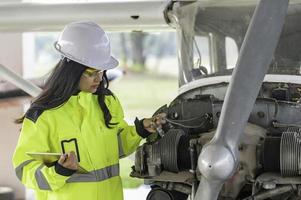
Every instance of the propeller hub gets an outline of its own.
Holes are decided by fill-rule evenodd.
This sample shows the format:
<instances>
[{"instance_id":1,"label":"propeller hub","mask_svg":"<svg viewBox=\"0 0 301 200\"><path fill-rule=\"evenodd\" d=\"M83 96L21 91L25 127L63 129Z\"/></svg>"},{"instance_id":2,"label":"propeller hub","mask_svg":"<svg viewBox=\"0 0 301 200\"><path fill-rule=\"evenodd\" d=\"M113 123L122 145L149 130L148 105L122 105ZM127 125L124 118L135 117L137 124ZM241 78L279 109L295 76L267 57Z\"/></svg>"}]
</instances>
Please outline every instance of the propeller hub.
<instances>
[{"instance_id":1,"label":"propeller hub","mask_svg":"<svg viewBox=\"0 0 301 200\"><path fill-rule=\"evenodd\" d=\"M234 156L229 149L224 146L220 145L213 144L209 145L208 145L203 148L198 160L198 166L201 173L206 179L211 180L225 180L231 176L234 170L236 165Z\"/></svg>"}]
</instances>

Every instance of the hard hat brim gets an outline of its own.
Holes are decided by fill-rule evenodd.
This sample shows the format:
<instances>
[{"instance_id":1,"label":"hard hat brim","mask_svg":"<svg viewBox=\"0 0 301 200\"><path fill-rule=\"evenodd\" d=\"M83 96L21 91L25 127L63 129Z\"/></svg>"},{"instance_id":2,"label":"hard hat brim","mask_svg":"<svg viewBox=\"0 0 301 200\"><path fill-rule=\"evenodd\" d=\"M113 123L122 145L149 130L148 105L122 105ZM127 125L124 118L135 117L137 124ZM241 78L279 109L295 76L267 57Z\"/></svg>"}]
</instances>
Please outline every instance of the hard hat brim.
<instances>
[{"instance_id":1,"label":"hard hat brim","mask_svg":"<svg viewBox=\"0 0 301 200\"><path fill-rule=\"evenodd\" d=\"M54 48L63 56L71 60L79 63L85 66L99 70L107 70L112 69L118 66L119 64L118 60L112 56L110 56L110 58L109 62L99 64L98 66L91 66L87 63L85 63L85 62L75 58L75 57L64 52L60 49L56 41L54 44Z\"/></svg>"},{"instance_id":2,"label":"hard hat brim","mask_svg":"<svg viewBox=\"0 0 301 200\"><path fill-rule=\"evenodd\" d=\"M101 66L90 66L93 68L100 70L107 70L112 69L118 66L119 64L118 60L112 56L110 57L110 61L106 63L105 63Z\"/></svg>"}]
</instances>

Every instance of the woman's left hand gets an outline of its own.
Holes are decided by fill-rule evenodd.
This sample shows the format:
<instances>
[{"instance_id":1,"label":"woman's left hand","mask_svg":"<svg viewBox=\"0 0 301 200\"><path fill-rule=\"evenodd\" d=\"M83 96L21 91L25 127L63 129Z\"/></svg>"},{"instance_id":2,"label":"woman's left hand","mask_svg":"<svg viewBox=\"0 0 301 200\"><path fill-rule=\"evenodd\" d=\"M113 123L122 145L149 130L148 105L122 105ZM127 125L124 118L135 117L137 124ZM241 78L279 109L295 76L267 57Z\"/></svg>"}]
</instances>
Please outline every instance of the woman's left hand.
<instances>
[{"instance_id":1,"label":"woman's left hand","mask_svg":"<svg viewBox=\"0 0 301 200\"><path fill-rule=\"evenodd\" d=\"M152 133L156 132L158 128L162 128L162 124L165 124L166 122L166 113L161 113L151 118L145 118L143 121L143 125L146 130L151 133Z\"/></svg>"}]
</instances>

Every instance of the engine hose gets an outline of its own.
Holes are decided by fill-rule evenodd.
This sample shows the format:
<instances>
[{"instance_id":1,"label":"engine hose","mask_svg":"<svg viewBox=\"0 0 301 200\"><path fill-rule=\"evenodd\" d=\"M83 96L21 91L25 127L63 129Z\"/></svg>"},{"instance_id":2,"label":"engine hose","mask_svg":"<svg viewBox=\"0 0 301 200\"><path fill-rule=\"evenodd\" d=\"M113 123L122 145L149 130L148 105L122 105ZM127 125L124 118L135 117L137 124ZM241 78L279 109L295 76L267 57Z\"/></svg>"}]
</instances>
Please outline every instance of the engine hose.
<instances>
[{"instance_id":1,"label":"engine hose","mask_svg":"<svg viewBox=\"0 0 301 200\"><path fill-rule=\"evenodd\" d=\"M243 199L244 200L262 200L273 197L274 196L276 196L287 192L294 191L295 189L292 185L288 185L286 186L282 186L275 189L266 191L259 194L253 195Z\"/></svg>"}]
</instances>

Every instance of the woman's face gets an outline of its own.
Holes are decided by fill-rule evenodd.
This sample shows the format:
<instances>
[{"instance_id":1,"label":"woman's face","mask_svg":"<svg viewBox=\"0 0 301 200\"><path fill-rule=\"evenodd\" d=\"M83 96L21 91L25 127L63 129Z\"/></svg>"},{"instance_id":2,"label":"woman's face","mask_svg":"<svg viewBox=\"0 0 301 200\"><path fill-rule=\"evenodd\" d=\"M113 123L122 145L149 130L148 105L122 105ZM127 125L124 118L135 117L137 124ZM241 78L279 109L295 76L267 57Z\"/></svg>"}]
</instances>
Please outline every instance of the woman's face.
<instances>
[{"instance_id":1,"label":"woman's face","mask_svg":"<svg viewBox=\"0 0 301 200\"><path fill-rule=\"evenodd\" d=\"M102 80L104 71L102 71L90 68L87 68L83 73L80 78L79 86L79 90L92 93L95 93L98 87Z\"/></svg>"}]
</instances>

